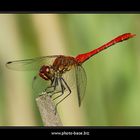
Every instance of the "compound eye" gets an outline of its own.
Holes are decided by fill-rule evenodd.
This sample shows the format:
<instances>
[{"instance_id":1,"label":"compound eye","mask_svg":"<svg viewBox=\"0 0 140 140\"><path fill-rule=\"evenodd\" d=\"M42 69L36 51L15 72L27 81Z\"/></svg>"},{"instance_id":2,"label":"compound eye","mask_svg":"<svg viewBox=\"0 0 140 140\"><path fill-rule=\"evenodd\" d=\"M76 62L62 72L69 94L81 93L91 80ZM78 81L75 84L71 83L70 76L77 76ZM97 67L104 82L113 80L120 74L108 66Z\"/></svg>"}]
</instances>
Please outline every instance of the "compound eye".
<instances>
[{"instance_id":1,"label":"compound eye","mask_svg":"<svg viewBox=\"0 0 140 140\"><path fill-rule=\"evenodd\" d=\"M50 72L50 67L48 66L43 65L40 70L40 73L45 73L48 72L46 73Z\"/></svg>"}]
</instances>

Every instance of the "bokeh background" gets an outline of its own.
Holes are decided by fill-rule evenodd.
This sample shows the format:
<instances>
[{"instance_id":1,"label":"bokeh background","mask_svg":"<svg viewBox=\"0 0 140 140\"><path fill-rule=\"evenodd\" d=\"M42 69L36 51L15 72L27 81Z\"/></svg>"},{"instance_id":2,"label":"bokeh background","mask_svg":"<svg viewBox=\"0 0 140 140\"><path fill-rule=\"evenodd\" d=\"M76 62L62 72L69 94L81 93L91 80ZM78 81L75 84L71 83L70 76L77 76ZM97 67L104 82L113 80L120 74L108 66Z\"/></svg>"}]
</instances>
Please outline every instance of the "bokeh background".
<instances>
[{"instance_id":1,"label":"bokeh background","mask_svg":"<svg viewBox=\"0 0 140 140\"><path fill-rule=\"evenodd\" d=\"M78 107L76 91L74 92L64 101L59 106L59 111L62 122L66 126L131 126L140 125L140 52L140 46L139 48L140 40L140 15L138 14L0 14L0 126L37 126L43 125L35 100L34 92L32 89L32 79L37 72L31 71L13 71L6 68L4 64L8 61L32 58L42 56L60 54L76 56L78 54L84 53L94 49L113 39L115 37L124 33L130 32L136 34L136 37L118 44L104 51L93 57L83 64L87 75L87 85L85 97L80 108Z\"/></svg>"}]
</instances>

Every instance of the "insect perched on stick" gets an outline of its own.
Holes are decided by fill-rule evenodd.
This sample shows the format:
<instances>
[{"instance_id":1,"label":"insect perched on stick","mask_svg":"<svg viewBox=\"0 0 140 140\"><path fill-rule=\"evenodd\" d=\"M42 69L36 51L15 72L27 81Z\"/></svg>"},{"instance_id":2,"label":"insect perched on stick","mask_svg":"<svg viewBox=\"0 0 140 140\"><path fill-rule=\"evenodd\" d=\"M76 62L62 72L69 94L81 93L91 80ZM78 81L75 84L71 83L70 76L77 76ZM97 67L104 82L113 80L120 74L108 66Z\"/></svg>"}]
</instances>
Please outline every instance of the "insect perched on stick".
<instances>
[{"instance_id":1,"label":"insect perched on stick","mask_svg":"<svg viewBox=\"0 0 140 140\"><path fill-rule=\"evenodd\" d=\"M87 53L77 55L76 57L60 55L46 56L30 59L11 61L6 64L8 68L16 70L34 70L38 71L38 75L34 77L33 82L33 87L36 91L40 92L44 92L50 95L51 97L57 94L58 95L58 96L53 99L54 100L58 99L59 98L63 95L64 95L65 91L69 92L60 100L56 103L55 108L55 112L57 111L57 107L60 102L61 102L71 94L71 88L67 80L64 75L69 73L70 71L74 70L77 90L78 99L79 107L80 105L85 93L87 80L86 78L86 74L83 67L81 65L91 57L96 54L113 45L122 41L126 40L135 36L135 34L127 33L126 33L119 36L107 43L98 48ZM40 85L39 87L37 86ZM59 96L58 93L60 94Z\"/></svg>"}]
</instances>

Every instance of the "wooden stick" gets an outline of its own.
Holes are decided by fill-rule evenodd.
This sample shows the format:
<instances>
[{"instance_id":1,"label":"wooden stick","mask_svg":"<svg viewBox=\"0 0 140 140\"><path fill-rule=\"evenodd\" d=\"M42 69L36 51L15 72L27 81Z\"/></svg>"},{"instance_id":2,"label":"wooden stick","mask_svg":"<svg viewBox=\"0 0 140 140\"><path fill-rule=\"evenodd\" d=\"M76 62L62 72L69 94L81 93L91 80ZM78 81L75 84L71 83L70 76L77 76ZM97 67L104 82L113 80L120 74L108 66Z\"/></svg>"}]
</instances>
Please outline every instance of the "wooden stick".
<instances>
[{"instance_id":1,"label":"wooden stick","mask_svg":"<svg viewBox=\"0 0 140 140\"><path fill-rule=\"evenodd\" d=\"M58 113L55 114L55 106L50 97L51 96L49 96L46 94L42 94L42 95L36 98L37 105L39 109L42 119L43 122L45 126L62 126L62 122L61 121Z\"/></svg>"}]
</instances>

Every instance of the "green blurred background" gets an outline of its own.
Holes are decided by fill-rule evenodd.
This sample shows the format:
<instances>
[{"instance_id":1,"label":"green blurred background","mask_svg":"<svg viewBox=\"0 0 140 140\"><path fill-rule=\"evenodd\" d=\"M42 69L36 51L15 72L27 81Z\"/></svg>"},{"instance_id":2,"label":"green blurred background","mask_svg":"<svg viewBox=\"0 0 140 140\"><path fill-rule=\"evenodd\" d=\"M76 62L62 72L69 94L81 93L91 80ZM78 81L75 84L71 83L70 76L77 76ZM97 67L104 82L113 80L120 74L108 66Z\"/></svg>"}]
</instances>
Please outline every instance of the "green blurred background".
<instances>
[{"instance_id":1,"label":"green blurred background","mask_svg":"<svg viewBox=\"0 0 140 140\"><path fill-rule=\"evenodd\" d=\"M100 46L121 34L129 32L137 34L136 37L118 44L100 53L87 61L83 66L87 74L87 88L85 97L80 108L78 107L76 91L74 93L59 105L59 111L61 119L64 125L69 126L125 126L140 125L140 57L139 50L140 52L139 42L140 34L139 36L140 28L140 14L0 14L0 125L3 126L22 126L27 125L32 126L43 125L35 100L34 92L32 89L32 79L36 72L26 71L13 71L6 68L4 64L8 61L32 58L42 56L60 54L76 56L78 54L84 53L94 49Z\"/></svg>"}]
</instances>

